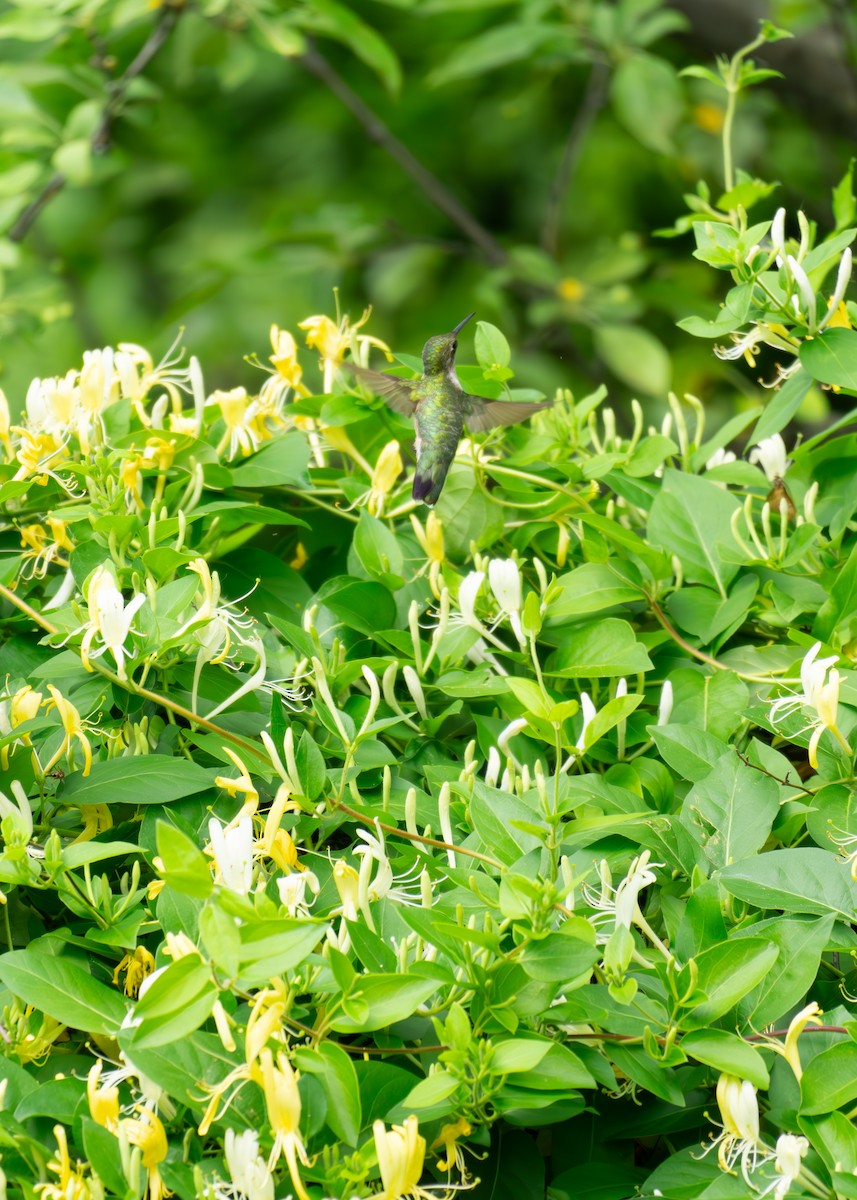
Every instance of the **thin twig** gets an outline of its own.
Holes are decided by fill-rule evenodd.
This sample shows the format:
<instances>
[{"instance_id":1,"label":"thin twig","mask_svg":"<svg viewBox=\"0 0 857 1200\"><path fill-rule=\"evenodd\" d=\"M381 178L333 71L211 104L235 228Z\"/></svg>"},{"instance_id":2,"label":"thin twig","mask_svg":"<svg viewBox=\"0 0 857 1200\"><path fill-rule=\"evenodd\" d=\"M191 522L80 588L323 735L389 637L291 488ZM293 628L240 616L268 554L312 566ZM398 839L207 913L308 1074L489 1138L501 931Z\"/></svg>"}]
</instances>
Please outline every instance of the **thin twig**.
<instances>
[{"instance_id":1,"label":"thin twig","mask_svg":"<svg viewBox=\"0 0 857 1200\"><path fill-rule=\"evenodd\" d=\"M117 81L110 86L102 117L90 140L93 154L104 154L109 147L112 123L123 105L128 88L135 78L142 73L162 47L172 31L180 14L180 7L166 6L162 9L160 18L141 49ZM8 235L9 240L16 243L23 241L29 231L51 199L66 187L67 177L58 171L48 181L40 193L21 213Z\"/></svg>"},{"instance_id":2,"label":"thin twig","mask_svg":"<svg viewBox=\"0 0 857 1200\"><path fill-rule=\"evenodd\" d=\"M693 656L719 670L730 670L725 664L695 647L684 639L670 623L663 611L653 597L647 597L648 602L655 617L672 639L680 646Z\"/></svg>"},{"instance_id":3,"label":"thin twig","mask_svg":"<svg viewBox=\"0 0 857 1200\"><path fill-rule=\"evenodd\" d=\"M764 774L783 786L789 787L803 792L810 795L814 795L814 791L800 782L795 783L788 779L784 779L774 774L762 766L751 761L747 755L737 751L739 759L747 766Z\"/></svg>"},{"instance_id":4,"label":"thin twig","mask_svg":"<svg viewBox=\"0 0 857 1200\"><path fill-rule=\"evenodd\" d=\"M559 249L559 236L562 207L587 136L597 115L604 105L607 91L608 71L604 62L594 62L591 68L582 102L570 127L559 166L550 191L541 245L551 256L556 257Z\"/></svg>"},{"instance_id":5,"label":"thin twig","mask_svg":"<svg viewBox=\"0 0 857 1200\"><path fill-rule=\"evenodd\" d=\"M419 186L430 201L467 235L493 265L504 265L507 260L506 251L488 230L468 211L439 178L428 169L344 80L314 46L309 45L302 57L303 63L341 102L359 122L368 138L382 147Z\"/></svg>"}]
</instances>

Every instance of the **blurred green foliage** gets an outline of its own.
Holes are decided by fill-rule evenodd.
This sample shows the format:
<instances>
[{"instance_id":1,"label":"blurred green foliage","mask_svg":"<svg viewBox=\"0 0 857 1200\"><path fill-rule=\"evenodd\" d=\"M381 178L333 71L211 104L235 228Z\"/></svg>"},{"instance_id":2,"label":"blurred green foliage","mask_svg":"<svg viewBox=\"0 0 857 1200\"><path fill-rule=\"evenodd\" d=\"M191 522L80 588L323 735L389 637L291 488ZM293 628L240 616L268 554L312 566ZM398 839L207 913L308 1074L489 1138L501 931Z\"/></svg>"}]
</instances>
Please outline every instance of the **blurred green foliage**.
<instances>
[{"instance_id":1,"label":"blurred green foliage","mask_svg":"<svg viewBox=\"0 0 857 1200\"><path fill-rule=\"evenodd\" d=\"M652 238L649 230L669 226L698 177L720 190L722 98L706 80L678 77L683 66L713 56L694 42L687 18L656 0L517 0L366 0L348 5L335 0L222 0L154 5L145 0L13 0L0 5L0 229L4 291L0 301L0 381L17 409L31 377L55 373L89 346L130 340L164 351L182 325L190 348L208 362L213 384L236 385L235 359L260 349L259 332L273 322L287 328L308 312L329 310L334 286L352 312L371 302L377 331L394 345L413 349L473 308L508 331L519 348L520 378L542 389L607 381L616 397L690 390L726 410L755 393L754 375L711 358L710 347L677 331L674 322L719 298L711 272L689 258L687 241ZM784 181L756 218L770 216L779 203L827 220L829 193L849 156L827 111L797 111L786 81L743 99L735 133L737 158L753 175ZM767 15L809 36L833 19L823 0L769 5ZM437 205L444 189L482 232L472 235ZM22 236L21 216L61 176L65 181ZM407 153L416 156L432 177L417 182L404 167ZM373 113L396 143L368 128Z\"/></svg>"}]
</instances>

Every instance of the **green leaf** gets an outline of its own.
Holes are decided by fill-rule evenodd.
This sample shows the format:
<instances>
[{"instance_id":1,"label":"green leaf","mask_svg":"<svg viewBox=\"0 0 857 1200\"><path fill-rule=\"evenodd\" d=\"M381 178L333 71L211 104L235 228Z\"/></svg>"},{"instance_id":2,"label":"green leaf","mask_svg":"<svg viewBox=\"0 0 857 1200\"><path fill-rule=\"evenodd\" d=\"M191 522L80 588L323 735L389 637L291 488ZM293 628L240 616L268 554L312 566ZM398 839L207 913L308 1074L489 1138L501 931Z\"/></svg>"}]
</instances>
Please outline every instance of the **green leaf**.
<instances>
[{"instance_id":1,"label":"green leaf","mask_svg":"<svg viewBox=\"0 0 857 1200\"><path fill-rule=\"evenodd\" d=\"M552 1044L548 1039L527 1038L511 1039L495 1043L490 1060L490 1068L494 1073L503 1074L530 1071L537 1067L550 1049Z\"/></svg>"},{"instance_id":2,"label":"green leaf","mask_svg":"<svg viewBox=\"0 0 857 1200\"><path fill-rule=\"evenodd\" d=\"M583 624L569 630L559 649L550 656L545 667L547 673L564 678L611 678L630 675L651 670L652 664L642 643L638 642L633 629L628 622L614 618L605 618L599 621Z\"/></svg>"},{"instance_id":3,"label":"green leaf","mask_svg":"<svg viewBox=\"0 0 857 1200\"><path fill-rule=\"evenodd\" d=\"M565 934L562 925L559 930L550 933L545 937L528 945L521 959L522 964L532 978L550 982L563 982L567 984L581 976L598 961L599 951L590 941Z\"/></svg>"},{"instance_id":4,"label":"green leaf","mask_svg":"<svg viewBox=\"0 0 857 1200\"><path fill-rule=\"evenodd\" d=\"M650 727L649 732L665 762L682 778L695 782L703 780L728 749L726 742L703 729L679 723Z\"/></svg>"},{"instance_id":5,"label":"green leaf","mask_svg":"<svg viewBox=\"0 0 857 1200\"><path fill-rule=\"evenodd\" d=\"M828 946L835 919L832 913L824 917L814 919L807 917L784 918L780 916L748 926L734 933L733 937L762 935L779 948L779 957L759 984L740 1001L739 1010L749 1028L760 1029L785 1018L792 1008L800 1003L812 986L817 976L822 954Z\"/></svg>"},{"instance_id":6,"label":"green leaf","mask_svg":"<svg viewBox=\"0 0 857 1200\"><path fill-rule=\"evenodd\" d=\"M362 1123L361 1100L357 1076L353 1061L342 1047L330 1041L321 1041L317 1048L299 1047L294 1051L293 1060L295 1067L305 1074L313 1075L321 1084L327 1100L326 1122L337 1136L349 1146L357 1147Z\"/></svg>"},{"instance_id":7,"label":"green leaf","mask_svg":"<svg viewBox=\"0 0 857 1200\"><path fill-rule=\"evenodd\" d=\"M337 1032L349 1033L368 1032L381 1029L413 1015L418 1006L426 1001L439 987L438 980L414 974L367 974L359 977L354 992L355 998L361 1000L366 1010L366 1016L353 1017L343 1011L338 1012L330 1018L330 1027Z\"/></svg>"},{"instance_id":8,"label":"green leaf","mask_svg":"<svg viewBox=\"0 0 857 1200\"><path fill-rule=\"evenodd\" d=\"M362 566L372 578L394 590L403 585L404 556L396 537L383 522L364 509L360 513L353 541L354 550Z\"/></svg>"},{"instance_id":9,"label":"green leaf","mask_svg":"<svg viewBox=\"0 0 857 1200\"><path fill-rule=\"evenodd\" d=\"M722 548L736 546L731 531L732 514L740 507L738 500L711 481L668 468L664 475L663 487L653 501L649 517L648 532L650 540L668 553L677 555L683 566L686 580L713 586L725 597L727 587L737 572L737 564L723 558Z\"/></svg>"},{"instance_id":10,"label":"green leaf","mask_svg":"<svg viewBox=\"0 0 857 1200\"><path fill-rule=\"evenodd\" d=\"M682 808L682 820L702 846L709 860L716 869L755 855L767 840L779 810L779 785L772 779L742 762L732 746L705 777L694 785L686 795Z\"/></svg>"},{"instance_id":11,"label":"green leaf","mask_svg":"<svg viewBox=\"0 0 857 1200\"><path fill-rule=\"evenodd\" d=\"M310 449L306 438L301 432L293 431L284 434L263 445L257 453L232 468L234 486L246 488L303 487L309 483L307 471L310 455Z\"/></svg>"},{"instance_id":12,"label":"green leaf","mask_svg":"<svg viewBox=\"0 0 857 1200\"><path fill-rule=\"evenodd\" d=\"M314 919L296 919L282 918L243 924L240 929L240 978L243 986L258 986L293 970L307 959L328 929L328 924Z\"/></svg>"},{"instance_id":13,"label":"green leaf","mask_svg":"<svg viewBox=\"0 0 857 1200\"><path fill-rule=\"evenodd\" d=\"M165 804L213 788L213 772L185 759L159 754L119 758L94 763L88 778L78 772L68 777L63 784L62 800L84 805L107 804L127 804L132 805Z\"/></svg>"},{"instance_id":14,"label":"green leaf","mask_svg":"<svg viewBox=\"0 0 857 1200\"><path fill-rule=\"evenodd\" d=\"M695 960L698 972L697 981L698 990L706 995L706 1000L696 1004L681 1019L682 1026L688 1030L700 1029L725 1014L762 979L778 958L778 947L761 938L747 938L722 943L700 953Z\"/></svg>"},{"instance_id":15,"label":"green leaf","mask_svg":"<svg viewBox=\"0 0 857 1200\"><path fill-rule=\"evenodd\" d=\"M642 594L642 581L632 564L609 559L606 563L594 562L583 563L558 578L551 589L546 618L549 625L560 623L573 616L602 613L611 607L638 600Z\"/></svg>"},{"instance_id":16,"label":"green leaf","mask_svg":"<svg viewBox=\"0 0 857 1200\"><path fill-rule=\"evenodd\" d=\"M209 861L191 838L180 829L160 819L156 826L156 838L158 854L163 864L163 874L169 886L189 896L203 898L209 895L213 886Z\"/></svg>"},{"instance_id":17,"label":"green leaf","mask_svg":"<svg viewBox=\"0 0 857 1200\"><path fill-rule=\"evenodd\" d=\"M0 980L21 1000L68 1026L93 1034L113 1036L125 1018L126 1006L118 993L95 979L75 962L49 949L43 940L26 949L13 951L0 955Z\"/></svg>"},{"instance_id":18,"label":"green leaf","mask_svg":"<svg viewBox=\"0 0 857 1200\"><path fill-rule=\"evenodd\" d=\"M680 1042L683 1052L721 1072L725 1072L750 1081L756 1088L767 1089L769 1085L769 1075L764 1060L758 1051L734 1033L715 1029L706 1029L686 1034Z\"/></svg>"},{"instance_id":19,"label":"green leaf","mask_svg":"<svg viewBox=\"0 0 857 1200\"><path fill-rule=\"evenodd\" d=\"M474 339L477 360L481 367L508 367L512 357L512 353L504 335L495 325L491 325L488 321L476 321L476 335Z\"/></svg>"},{"instance_id":20,"label":"green leaf","mask_svg":"<svg viewBox=\"0 0 857 1200\"><path fill-rule=\"evenodd\" d=\"M557 40L559 27L547 24L510 23L492 27L486 32L459 45L450 53L443 65L434 70L429 77L429 84L438 87L459 80L482 74L527 58L544 46Z\"/></svg>"},{"instance_id":21,"label":"green leaf","mask_svg":"<svg viewBox=\"0 0 857 1200\"><path fill-rule=\"evenodd\" d=\"M812 1057L806 1067L801 1078L801 1114L809 1116L830 1113L857 1098L857 1044L849 1038Z\"/></svg>"},{"instance_id":22,"label":"green leaf","mask_svg":"<svg viewBox=\"0 0 857 1200\"><path fill-rule=\"evenodd\" d=\"M470 801L470 817L475 829L487 851L504 863L510 865L542 843L537 837L514 826L513 822L525 815L536 816L523 808L518 797L489 787L479 780L473 780L473 791Z\"/></svg>"},{"instance_id":23,"label":"green leaf","mask_svg":"<svg viewBox=\"0 0 857 1200\"><path fill-rule=\"evenodd\" d=\"M788 378L776 391L764 410L754 430L752 444L755 445L763 439L781 431L792 419L799 409L813 382L813 375L803 367ZM813 343L803 342L804 347Z\"/></svg>"},{"instance_id":24,"label":"green leaf","mask_svg":"<svg viewBox=\"0 0 857 1200\"><path fill-rule=\"evenodd\" d=\"M728 867L720 873L720 881L729 893L762 909L823 915L833 913L850 924L857 908L857 885L846 868L838 864L830 852L809 847L774 850Z\"/></svg>"},{"instance_id":25,"label":"green leaf","mask_svg":"<svg viewBox=\"0 0 857 1200\"><path fill-rule=\"evenodd\" d=\"M195 954L190 954L171 963L149 985L134 1009L134 1031L132 1038L134 1046L139 1049L168 1045L180 1040L196 1030L209 1016L218 997L218 990L211 977L211 967Z\"/></svg>"},{"instance_id":26,"label":"green leaf","mask_svg":"<svg viewBox=\"0 0 857 1200\"><path fill-rule=\"evenodd\" d=\"M593 332L598 353L615 376L632 389L641 391L647 395L661 397L669 390L671 379L671 362L669 354L660 341L652 334L638 326L617 324L613 325L603 324L596 326Z\"/></svg>"},{"instance_id":27,"label":"green leaf","mask_svg":"<svg viewBox=\"0 0 857 1200\"><path fill-rule=\"evenodd\" d=\"M658 153L669 154L673 152L672 135L683 113L684 107L682 91L674 68L663 59L647 54L637 53L619 62L613 73L611 84L611 97L614 109L620 121L643 146Z\"/></svg>"},{"instance_id":28,"label":"green leaf","mask_svg":"<svg viewBox=\"0 0 857 1200\"><path fill-rule=\"evenodd\" d=\"M401 68L395 55L387 41L361 19L350 7L335 0L312 0L312 4L298 8L295 18L304 28L340 41L377 74L390 92L395 95L399 91L401 83Z\"/></svg>"},{"instance_id":29,"label":"green leaf","mask_svg":"<svg viewBox=\"0 0 857 1200\"><path fill-rule=\"evenodd\" d=\"M812 379L857 393L857 330L842 328L833 328L814 338L802 341L799 358L802 366Z\"/></svg>"}]
</instances>

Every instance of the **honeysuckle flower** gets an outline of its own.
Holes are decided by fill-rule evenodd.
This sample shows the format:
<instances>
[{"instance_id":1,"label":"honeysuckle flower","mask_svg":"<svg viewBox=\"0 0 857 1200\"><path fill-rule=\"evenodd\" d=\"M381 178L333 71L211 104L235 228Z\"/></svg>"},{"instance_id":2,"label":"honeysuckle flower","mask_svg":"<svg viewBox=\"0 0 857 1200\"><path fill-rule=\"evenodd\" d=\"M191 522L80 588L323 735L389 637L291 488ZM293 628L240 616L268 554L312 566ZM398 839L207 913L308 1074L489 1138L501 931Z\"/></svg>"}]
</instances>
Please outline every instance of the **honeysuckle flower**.
<instances>
[{"instance_id":1,"label":"honeysuckle flower","mask_svg":"<svg viewBox=\"0 0 857 1200\"><path fill-rule=\"evenodd\" d=\"M209 821L209 845L206 851L212 856L215 882L243 895L249 894L253 880L253 823L250 814L243 814L238 820L225 829L219 820L213 817Z\"/></svg>"},{"instance_id":2,"label":"honeysuckle flower","mask_svg":"<svg viewBox=\"0 0 857 1200\"><path fill-rule=\"evenodd\" d=\"M735 453L722 447L714 452L705 463L705 470L708 471L718 466L727 464L736 461L736 457Z\"/></svg>"},{"instance_id":3,"label":"honeysuckle flower","mask_svg":"<svg viewBox=\"0 0 857 1200\"><path fill-rule=\"evenodd\" d=\"M749 458L750 463L760 465L769 481L773 482L784 477L792 461L787 455L785 444L780 434L774 434L769 437L763 439L750 451Z\"/></svg>"},{"instance_id":4,"label":"honeysuckle flower","mask_svg":"<svg viewBox=\"0 0 857 1200\"><path fill-rule=\"evenodd\" d=\"M438 1136L431 1145L431 1151L442 1150L442 1156L437 1160L437 1165L440 1170L450 1172L454 1165L464 1175L466 1174L463 1153L457 1143L460 1138L469 1136L472 1131L471 1123L459 1116L454 1122L443 1125Z\"/></svg>"},{"instance_id":5,"label":"honeysuckle flower","mask_svg":"<svg viewBox=\"0 0 857 1200\"><path fill-rule=\"evenodd\" d=\"M228 446L228 458L233 460L239 452L246 457L258 448L259 440L253 425L253 411L251 399L244 387L238 387L228 391L216 390L209 399L208 404L218 406L226 427L217 448L217 453L221 455Z\"/></svg>"},{"instance_id":6,"label":"honeysuckle flower","mask_svg":"<svg viewBox=\"0 0 857 1200\"><path fill-rule=\"evenodd\" d=\"M68 454L65 444L53 434L28 430L14 425L11 431L19 436L15 456L20 466L13 479L22 480L32 477L37 484L44 484L49 476L54 479L67 491L67 484L57 476L54 470Z\"/></svg>"},{"instance_id":7,"label":"honeysuckle flower","mask_svg":"<svg viewBox=\"0 0 857 1200\"><path fill-rule=\"evenodd\" d=\"M766 1047L774 1050L785 1058L791 1067L796 1079L800 1081L802 1074L802 1066L800 1058L798 1043L801 1034L808 1024L822 1025L821 1010L817 1002L811 1002L798 1012L790 1021L785 1038L781 1045L776 1039L771 1039L765 1042Z\"/></svg>"},{"instance_id":8,"label":"honeysuckle flower","mask_svg":"<svg viewBox=\"0 0 857 1200\"><path fill-rule=\"evenodd\" d=\"M426 1146L425 1139L420 1135L417 1115L410 1114L403 1123L387 1130L383 1121L377 1119L373 1124L373 1134L381 1177L382 1189L378 1200L399 1200L403 1197L419 1197L422 1191L418 1186L423 1170Z\"/></svg>"},{"instance_id":9,"label":"honeysuckle flower","mask_svg":"<svg viewBox=\"0 0 857 1200\"><path fill-rule=\"evenodd\" d=\"M143 946L139 944L133 952L128 952L116 966L113 973L112 982L116 985L121 974L125 972L124 994L129 997L137 997L144 982L151 976L155 969L155 960L152 954Z\"/></svg>"},{"instance_id":10,"label":"honeysuckle flower","mask_svg":"<svg viewBox=\"0 0 857 1200\"><path fill-rule=\"evenodd\" d=\"M760 1144L759 1125L759 1112L755 1087L748 1081L725 1073L720 1075L716 1090L716 1096L721 1118L722 1132L708 1144L704 1153L717 1146L718 1162L723 1171L730 1172L738 1161L746 1183L750 1184L749 1175L757 1165Z\"/></svg>"},{"instance_id":11,"label":"honeysuckle flower","mask_svg":"<svg viewBox=\"0 0 857 1200\"><path fill-rule=\"evenodd\" d=\"M489 564L488 570L489 584L503 615L507 616L520 648L526 647L527 641L521 624L522 590L520 571L516 562L511 559L493 559Z\"/></svg>"},{"instance_id":12,"label":"honeysuckle flower","mask_svg":"<svg viewBox=\"0 0 857 1200\"><path fill-rule=\"evenodd\" d=\"M98 1179L86 1176L84 1165L79 1162L72 1168L65 1128L58 1124L53 1129L58 1148L57 1156L47 1163L47 1169L57 1176L57 1182L43 1181L35 1184L34 1189L42 1200L100 1200L103 1196L103 1186Z\"/></svg>"},{"instance_id":13,"label":"honeysuckle flower","mask_svg":"<svg viewBox=\"0 0 857 1200\"><path fill-rule=\"evenodd\" d=\"M87 1080L87 1096L90 1115L95 1122L114 1133L118 1131L119 1119L119 1094L118 1087L100 1083L104 1060L98 1058L88 1073Z\"/></svg>"},{"instance_id":14,"label":"honeysuckle flower","mask_svg":"<svg viewBox=\"0 0 857 1200\"><path fill-rule=\"evenodd\" d=\"M459 586L457 602L463 622L480 634L484 634L485 627L475 614L475 603L485 578L485 573L481 571L472 571L467 575Z\"/></svg>"},{"instance_id":15,"label":"honeysuckle flower","mask_svg":"<svg viewBox=\"0 0 857 1200\"><path fill-rule=\"evenodd\" d=\"M580 734L576 743L576 747L578 751L583 752L586 745L586 737L589 726L596 714L596 708L590 696L586 691L581 691L580 700L583 722Z\"/></svg>"},{"instance_id":16,"label":"honeysuckle flower","mask_svg":"<svg viewBox=\"0 0 857 1200\"><path fill-rule=\"evenodd\" d=\"M22 572L26 577L43 578L49 566L54 563L67 569L69 565L68 560L61 555L74 550L74 543L68 538L66 521L48 516L46 520L48 531L41 523L35 523L18 528L22 544L25 549L24 560L32 560L29 570Z\"/></svg>"},{"instance_id":17,"label":"honeysuckle flower","mask_svg":"<svg viewBox=\"0 0 857 1200\"><path fill-rule=\"evenodd\" d=\"M799 1177L802 1167L802 1160L809 1150L809 1143L806 1137L785 1133L778 1136L774 1157L774 1166L777 1176L759 1195L772 1195L774 1200L784 1200L791 1186Z\"/></svg>"},{"instance_id":18,"label":"honeysuckle flower","mask_svg":"<svg viewBox=\"0 0 857 1200\"><path fill-rule=\"evenodd\" d=\"M63 755L67 756L71 768L74 760L73 743L77 742L84 756L84 769L82 773L85 778L90 774L92 763L92 752L90 743L85 732L85 725L76 707L52 684L47 684L52 699L46 703L46 711L55 708L60 718L64 733L64 738L49 762L42 767L43 775L47 775L53 768Z\"/></svg>"},{"instance_id":19,"label":"honeysuckle flower","mask_svg":"<svg viewBox=\"0 0 857 1200\"><path fill-rule=\"evenodd\" d=\"M11 461L13 452L10 435L11 419L8 401L4 391L0 388L0 442L3 446L8 460Z\"/></svg>"},{"instance_id":20,"label":"honeysuckle flower","mask_svg":"<svg viewBox=\"0 0 857 1200\"><path fill-rule=\"evenodd\" d=\"M158 385L168 395L172 412L178 417L182 412L184 394L193 394L198 414L201 418L202 378L197 360L192 356L186 368L179 365L183 356L178 335L162 360L155 366L152 357L145 348L134 343L120 342L113 356L113 366L121 396L129 401L140 422L147 428L152 424L145 407L150 392ZM199 432L200 425L194 421L191 432Z\"/></svg>"},{"instance_id":21,"label":"honeysuckle flower","mask_svg":"<svg viewBox=\"0 0 857 1200\"><path fill-rule=\"evenodd\" d=\"M386 849L384 833L377 818L375 824L375 835L364 829L358 830L357 835L362 844L355 846L352 853L360 859L360 868L358 874L358 905L365 912L367 904L388 897L400 904L418 904L420 900L420 888L419 879L421 868L419 861L412 869L395 876ZM377 867L373 877L372 873L375 863Z\"/></svg>"},{"instance_id":22,"label":"honeysuckle flower","mask_svg":"<svg viewBox=\"0 0 857 1200\"><path fill-rule=\"evenodd\" d=\"M806 312L809 332L815 332L817 321L817 300L815 292L805 271L795 257L787 254L786 261L789 272L800 293Z\"/></svg>"},{"instance_id":23,"label":"honeysuckle flower","mask_svg":"<svg viewBox=\"0 0 857 1200\"><path fill-rule=\"evenodd\" d=\"M310 907L319 893L320 885L317 877L312 871L307 870L278 877L276 883L281 902L288 910L291 917L299 915L308 915ZM308 890L311 894L313 899L308 900L306 896Z\"/></svg>"},{"instance_id":24,"label":"honeysuckle flower","mask_svg":"<svg viewBox=\"0 0 857 1200\"><path fill-rule=\"evenodd\" d=\"M382 516L386 498L404 469L398 441L392 440L385 445L380 452L371 476L371 487L368 494L367 507L370 514L376 516Z\"/></svg>"},{"instance_id":25,"label":"honeysuckle flower","mask_svg":"<svg viewBox=\"0 0 857 1200\"><path fill-rule=\"evenodd\" d=\"M822 643L816 642L804 656L800 670L803 693L776 698L770 704L770 719L774 724L780 714L787 714L801 708L816 714L802 732L812 731L808 749L809 762L814 769L818 768L817 751L820 740L825 730L829 730L846 753L851 753L849 744L839 729L837 724L840 678L837 670L829 670L838 659L837 654L821 659L816 659Z\"/></svg>"},{"instance_id":26,"label":"honeysuckle flower","mask_svg":"<svg viewBox=\"0 0 857 1200\"><path fill-rule=\"evenodd\" d=\"M15 799L15 803L11 802L4 792L0 791L0 822L8 817L12 819L13 826L25 842L29 841L33 834L33 820L31 807L23 786L19 780L14 779L9 782L9 787Z\"/></svg>"},{"instance_id":27,"label":"honeysuckle flower","mask_svg":"<svg viewBox=\"0 0 857 1200\"><path fill-rule=\"evenodd\" d=\"M673 706L673 688L670 680L665 680L661 692L657 719L656 723L658 727L665 725L669 722Z\"/></svg>"},{"instance_id":28,"label":"honeysuckle flower","mask_svg":"<svg viewBox=\"0 0 857 1200\"><path fill-rule=\"evenodd\" d=\"M35 719L43 702L43 693L35 691L31 685L25 685L14 693L11 698L0 700L0 737L8 737L22 724ZM10 748L8 744L0 748L0 765L4 771L8 768ZM19 735L18 741L25 746L32 746L30 735L25 732Z\"/></svg>"},{"instance_id":29,"label":"honeysuckle flower","mask_svg":"<svg viewBox=\"0 0 857 1200\"><path fill-rule=\"evenodd\" d=\"M280 415L291 390L298 396L303 397L310 395L309 390L302 382L302 369L297 356L297 346L294 336L287 330L282 330L274 323L270 328L270 339L273 352L268 361L273 364L273 369L265 367L254 358L250 360L268 372L268 376L260 391L259 399L262 407L269 411L271 415Z\"/></svg>"},{"instance_id":30,"label":"honeysuckle flower","mask_svg":"<svg viewBox=\"0 0 857 1200\"><path fill-rule=\"evenodd\" d=\"M445 549L442 522L434 510L430 510L424 527L415 514L410 514L410 520L414 533L421 548L426 555L430 586L434 596L440 600L440 574L445 558ZM427 570L425 566L421 569L420 574Z\"/></svg>"},{"instance_id":31,"label":"honeysuckle flower","mask_svg":"<svg viewBox=\"0 0 857 1200\"><path fill-rule=\"evenodd\" d=\"M224 1140L224 1156L234 1190L249 1200L274 1200L275 1189L273 1177L266 1161L259 1153L259 1140L256 1131L247 1129L238 1134L233 1128L226 1128ZM222 1194L225 1200L225 1190Z\"/></svg>"},{"instance_id":32,"label":"honeysuckle flower","mask_svg":"<svg viewBox=\"0 0 857 1200\"><path fill-rule=\"evenodd\" d=\"M253 815L258 808L259 794L251 779L247 768L243 761L230 747L224 746L223 751L234 763L239 772L239 778L231 778L223 776L216 777L214 781L215 785L224 789L232 798L241 793L245 798L242 809L229 825L235 824L246 814Z\"/></svg>"},{"instance_id":33,"label":"honeysuckle flower","mask_svg":"<svg viewBox=\"0 0 857 1200\"><path fill-rule=\"evenodd\" d=\"M112 574L107 566L102 563L91 576L87 589L89 620L80 648L81 661L88 671L93 671L90 660L99 657L109 650L116 664L119 680L127 680L127 673L125 667L126 650L125 643L132 632L132 623L136 614L146 601L146 593L138 593L126 604ZM92 652L92 644L97 636L101 642L100 647Z\"/></svg>"},{"instance_id":34,"label":"honeysuckle flower","mask_svg":"<svg viewBox=\"0 0 857 1200\"><path fill-rule=\"evenodd\" d=\"M844 297L850 283L853 263L852 258L852 251L849 246L844 251L839 265L835 287L827 306L827 311L817 327L820 333L824 328L835 325L840 314L840 308L844 306Z\"/></svg>"},{"instance_id":35,"label":"honeysuckle flower","mask_svg":"<svg viewBox=\"0 0 857 1200\"><path fill-rule=\"evenodd\" d=\"M80 402L77 371L71 370L62 378L34 378L29 386L25 402L25 409L28 426L34 432L50 435L62 442L69 434L75 424Z\"/></svg>"},{"instance_id":36,"label":"honeysuckle flower","mask_svg":"<svg viewBox=\"0 0 857 1200\"><path fill-rule=\"evenodd\" d=\"M136 1105L135 1110L139 1115L135 1118L124 1118L120 1124L130 1144L140 1147L142 1154L142 1164L148 1171L148 1190L149 1200L161 1200L168 1192L159 1173L159 1165L166 1157L168 1149L166 1134L163 1124L156 1113L144 1105Z\"/></svg>"},{"instance_id":37,"label":"honeysuckle flower","mask_svg":"<svg viewBox=\"0 0 857 1200\"><path fill-rule=\"evenodd\" d=\"M389 361L393 359L387 345L375 337L356 333L369 319L372 310L368 307L352 326L348 315L343 316L338 325L325 315L314 315L298 323L298 327L306 331L306 343L309 348L319 350L323 372L323 389L326 394L331 390L336 369L343 360L346 351L350 350L352 358L363 366L367 365L369 348L375 346L384 352Z\"/></svg>"},{"instance_id":38,"label":"honeysuckle flower","mask_svg":"<svg viewBox=\"0 0 857 1200\"><path fill-rule=\"evenodd\" d=\"M268 1161L269 1169L273 1167L281 1155L285 1158L293 1186L300 1200L310 1200L300 1175L298 1163L309 1166L309 1160L300 1134L301 1100L297 1084L299 1076L293 1069L286 1055L281 1051L277 1051L276 1062L270 1048L264 1046L259 1054L259 1068L270 1128L274 1135L274 1144Z\"/></svg>"},{"instance_id":39,"label":"honeysuckle flower","mask_svg":"<svg viewBox=\"0 0 857 1200\"><path fill-rule=\"evenodd\" d=\"M601 883L600 894L595 893L587 884L583 888L583 895L587 904L598 911L598 915L592 919L594 923L605 918L613 920L615 927L622 927L630 931L632 924L641 924L642 914L638 903L640 891L656 882L655 868L662 867L664 863L650 863L650 851L646 850L633 859L625 876L614 889L612 885L611 874L606 860L602 860L600 867Z\"/></svg>"},{"instance_id":40,"label":"honeysuckle flower","mask_svg":"<svg viewBox=\"0 0 857 1200\"><path fill-rule=\"evenodd\" d=\"M357 920L358 916L359 888L359 873L342 859L338 859L333 868L333 879L340 898L343 916L347 920Z\"/></svg>"}]
</instances>

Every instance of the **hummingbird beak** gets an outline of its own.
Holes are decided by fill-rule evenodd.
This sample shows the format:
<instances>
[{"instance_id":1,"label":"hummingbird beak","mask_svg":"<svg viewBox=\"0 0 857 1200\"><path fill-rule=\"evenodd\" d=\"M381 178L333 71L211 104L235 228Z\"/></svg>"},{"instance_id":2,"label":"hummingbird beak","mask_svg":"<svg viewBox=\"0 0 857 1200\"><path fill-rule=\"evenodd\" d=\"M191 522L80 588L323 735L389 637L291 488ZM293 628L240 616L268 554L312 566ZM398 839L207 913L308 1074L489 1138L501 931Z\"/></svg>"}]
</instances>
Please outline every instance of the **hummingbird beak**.
<instances>
[{"instance_id":1,"label":"hummingbird beak","mask_svg":"<svg viewBox=\"0 0 857 1200\"><path fill-rule=\"evenodd\" d=\"M463 319L451 332L452 334L457 335L470 320L475 316L475 312L471 312L468 316Z\"/></svg>"}]
</instances>

